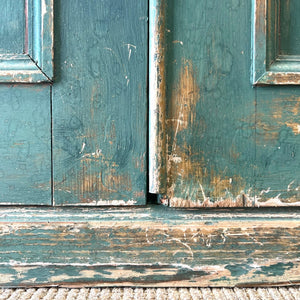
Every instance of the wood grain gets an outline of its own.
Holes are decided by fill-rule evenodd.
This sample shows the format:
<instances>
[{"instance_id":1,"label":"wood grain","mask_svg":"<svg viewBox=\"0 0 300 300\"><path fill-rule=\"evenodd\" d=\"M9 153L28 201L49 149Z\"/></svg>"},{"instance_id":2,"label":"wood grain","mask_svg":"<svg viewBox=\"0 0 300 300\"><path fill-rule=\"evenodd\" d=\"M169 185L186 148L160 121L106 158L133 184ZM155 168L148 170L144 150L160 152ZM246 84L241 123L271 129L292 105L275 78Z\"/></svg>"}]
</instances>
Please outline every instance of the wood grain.
<instances>
[{"instance_id":1,"label":"wood grain","mask_svg":"<svg viewBox=\"0 0 300 300\"><path fill-rule=\"evenodd\" d=\"M167 194L170 199L170 205L183 207L222 206L226 207L252 205L254 180L255 145L254 141L255 131L254 127L255 117L255 92L250 85L251 49L251 3L239 1L222 2L218 1L188 1L168 2L168 22L167 27L171 29L167 36L167 75L168 85L167 94L168 158L167 162L168 178L168 190Z\"/></svg>"},{"instance_id":2,"label":"wood grain","mask_svg":"<svg viewBox=\"0 0 300 300\"><path fill-rule=\"evenodd\" d=\"M53 90L54 201L56 205L126 205L145 204L146 184L147 110L146 82L147 74L147 21L148 11L147 2L130 0L123 1L113 0L83 2L78 0L70 2L59 2L56 6L56 77Z\"/></svg>"},{"instance_id":3,"label":"wood grain","mask_svg":"<svg viewBox=\"0 0 300 300\"><path fill-rule=\"evenodd\" d=\"M229 211L223 210L206 211L192 210L179 210L156 206L130 210L120 209L89 209L89 211L77 209L60 210L54 209L40 210L36 209L26 210L26 216L22 211L8 210L1 210L0 281L1 286L106 286L128 286L132 285L149 286L232 286L289 284L298 284L300 276L299 256L300 218L295 210L278 210L276 216L272 210Z\"/></svg>"}]
</instances>

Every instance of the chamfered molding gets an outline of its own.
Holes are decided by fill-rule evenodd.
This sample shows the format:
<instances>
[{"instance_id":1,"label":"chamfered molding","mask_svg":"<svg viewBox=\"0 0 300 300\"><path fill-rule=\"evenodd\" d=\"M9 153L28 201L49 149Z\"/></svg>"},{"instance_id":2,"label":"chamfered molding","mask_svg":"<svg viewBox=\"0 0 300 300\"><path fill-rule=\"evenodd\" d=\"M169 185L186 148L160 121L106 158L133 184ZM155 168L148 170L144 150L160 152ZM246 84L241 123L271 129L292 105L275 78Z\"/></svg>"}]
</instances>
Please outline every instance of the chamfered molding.
<instances>
[{"instance_id":1,"label":"chamfered molding","mask_svg":"<svg viewBox=\"0 0 300 300\"><path fill-rule=\"evenodd\" d=\"M24 53L10 54L0 54L0 82L13 82L26 83L51 82L53 75L53 0L25 0L25 11L24 9L25 20Z\"/></svg>"},{"instance_id":2,"label":"chamfered molding","mask_svg":"<svg viewBox=\"0 0 300 300\"><path fill-rule=\"evenodd\" d=\"M253 21L252 40L253 44L252 49L252 83L255 85L295 85L300 84L300 55L280 55L279 43L280 11L281 0L253 0Z\"/></svg>"}]
</instances>

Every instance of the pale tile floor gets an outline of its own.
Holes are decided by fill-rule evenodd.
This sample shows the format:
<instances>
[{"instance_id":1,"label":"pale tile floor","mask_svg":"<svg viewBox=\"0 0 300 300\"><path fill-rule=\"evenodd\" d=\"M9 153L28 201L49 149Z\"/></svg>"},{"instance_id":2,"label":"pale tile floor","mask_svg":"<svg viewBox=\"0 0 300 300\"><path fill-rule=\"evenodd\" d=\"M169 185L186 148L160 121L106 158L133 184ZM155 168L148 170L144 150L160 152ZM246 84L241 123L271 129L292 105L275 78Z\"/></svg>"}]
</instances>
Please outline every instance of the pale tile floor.
<instances>
[{"instance_id":1,"label":"pale tile floor","mask_svg":"<svg viewBox=\"0 0 300 300\"><path fill-rule=\"evenodd\" d=\"M26 300L37 300L41 299L46 300L59 300L63 299L70 300L90 300L99 299L104 300L108 299L119 300L125 300L129 299L136 300L140 299L153 300L182 300L194 300L198 299L209 300L229 300L233 299L240 300L254 300L258 299L265 300L273 299L278 300L300 300L300 287L282 287L278 288L236 288L232 289L224 288L85 288L77 289L55 288L46 288L14 289L4 289L0 290L0 300L8 299L11 300L19 299Z\"/></svg>"}]
</instances>

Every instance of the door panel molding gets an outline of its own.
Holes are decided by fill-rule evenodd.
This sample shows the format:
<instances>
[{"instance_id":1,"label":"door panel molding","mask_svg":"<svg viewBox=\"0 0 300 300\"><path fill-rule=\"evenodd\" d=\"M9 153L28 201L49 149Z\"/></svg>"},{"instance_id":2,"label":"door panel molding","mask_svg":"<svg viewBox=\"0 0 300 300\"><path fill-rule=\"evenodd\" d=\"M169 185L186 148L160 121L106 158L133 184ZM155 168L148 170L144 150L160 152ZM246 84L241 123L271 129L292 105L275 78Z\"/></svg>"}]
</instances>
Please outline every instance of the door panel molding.
<instances>
[{"instance_id":1,"label":"door panel molding","mask_svg":"<svg viewBox=\"0 0 300 300\"><path fill-rule=\"evenodd\" d=\"M18 83L26 83L51 82L53 75L53 0L25 0L25 8L24 12L25 16L25 25L24 48L23 53L16 53L12 54L0 53L0 82L9 83L9 82Z\"/></svg>"}]
</instances>

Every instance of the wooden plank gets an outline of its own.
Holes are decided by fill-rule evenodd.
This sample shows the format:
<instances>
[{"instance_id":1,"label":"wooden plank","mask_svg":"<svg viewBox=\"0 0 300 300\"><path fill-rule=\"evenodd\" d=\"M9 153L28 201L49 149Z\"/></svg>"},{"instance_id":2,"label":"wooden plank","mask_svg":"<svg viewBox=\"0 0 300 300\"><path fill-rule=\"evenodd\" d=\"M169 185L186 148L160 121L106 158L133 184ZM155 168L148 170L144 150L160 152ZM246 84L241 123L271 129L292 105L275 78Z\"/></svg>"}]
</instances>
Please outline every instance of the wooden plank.
<instances>
[{"instance_id":1,"label":"wooden plank","mask_svg":"<svg viewBox=\"0 0 300 300\"><path fill-rule=\"evenodd\" d=\"M167 36L167 91L168 159L167 163L168 177L168 194L170 206L190 207L213 206L238 206L251 205L253 199L255 147L254 137L255 103L255 94L249 82L251 65L251 3L247 1L217 1L182 0L174 2L168 1L168 17L167 28L171 29Z\"/></svg>"},{"instance_id":2,"label":"wooden plank","mask_svg":"<svg viewBox=\"0 0 300 300\"><path fill-rule=\"evenodd\" d=\"M155 206L147 208L127 209L50 209L44 210L34 209L24 210L2 209L0 227L0 285L5 286L122 286L138 285L145 286L230 286L290 284L298 284L300 280L299 249L300 245L300 220L298 211L294 209L274 210L269 209L253 210L180 210Z\"/></svg>"},{"instance_id":3,"label":"wooden plank","mask_svg":"<svg viewBox=\"0 0 300 300\"><path fill-rule=\"evenodd\" d=\"M300 205L300 165L299 161L300 141L300 94L298 88L274 87L265 87L261 88L257 88L257 105L256 128L256 188L257 192L256 201L256 206L267 205L279 206L284 205Z\"/></svg>"},{"instance_id":4,"label":"wooden plank","mask_svg":"<svg viewBox=\"0 0 300 300\"><path fill-rule=\"evenodd\" d=\"M54 197L56 205L126 205L145 204L146 182L147 108L146 84L147 72L147 22L148 8L147 1L126 0L122 1L116 0L92 1L84 2L77 0L72 2L66 1L57 4L55 14L57 19L56 28L56 78L53 90L54 170Z\"/></svg>"},{"instance_id":5,"label":"wooden plank","mask_svg":"<svg viewBox=\"0 0 300 300\"><path fill-rule=\"evenodd\" d=\"M0 133L1 137L0 146L0 204L15 204L36 205L51 204L51 128L50 105L50 87L47 85L39 85L38 87L30 85L0 85Z\"/></svg>"}]
</instances>

